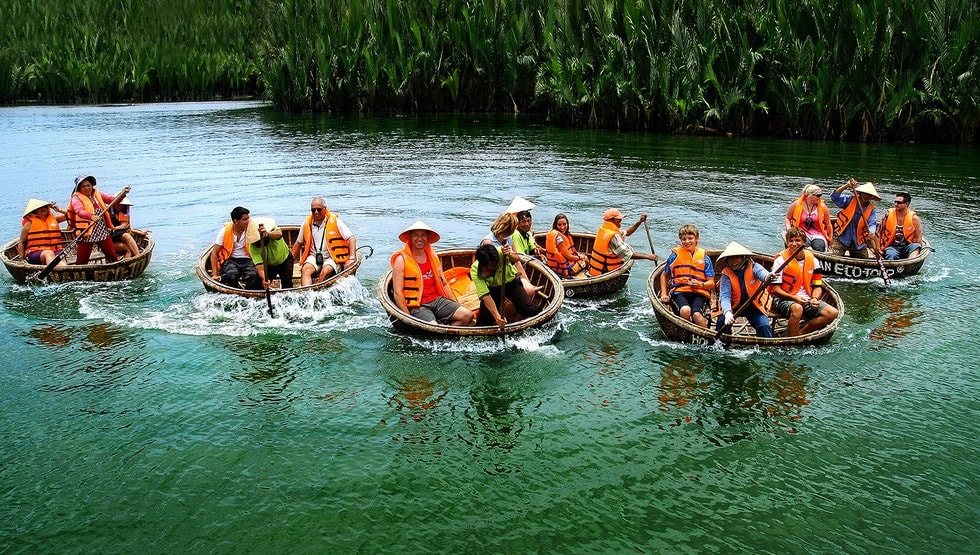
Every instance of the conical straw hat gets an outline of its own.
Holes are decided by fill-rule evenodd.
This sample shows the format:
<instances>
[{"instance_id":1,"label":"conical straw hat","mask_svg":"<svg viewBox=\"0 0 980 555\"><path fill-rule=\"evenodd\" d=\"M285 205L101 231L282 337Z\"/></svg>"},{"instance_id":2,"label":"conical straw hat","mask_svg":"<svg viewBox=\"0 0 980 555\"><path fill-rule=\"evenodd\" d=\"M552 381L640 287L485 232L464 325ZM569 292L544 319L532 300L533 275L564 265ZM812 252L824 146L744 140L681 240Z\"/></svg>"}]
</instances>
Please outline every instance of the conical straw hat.
<instances>
[{"instance_id":1,"label":"conical straw hat","mask_svg":"<svg viewBox=\"0 0 980 555\"><path fill-rule=\"evenodd\" d=\"M754 253L745 247L737 242L733 241L726 248L718 258L718 260L732 256L750 256Z\"/></svg>"},{"instance_id":2,"label":"conical straw hat","mask_svg":"<svg viewBox=\"0 0 980 555\"><path fill-rule=\"evenodd\" d=\"M35 199L31 198L29 201L25 209L24 215L25 217L32 212L37 209L45 206L50 206L54 204L54 202Z\"/></svg>"},{"instance_id":3,"label":"conical straw hat","mask_svg":"<svg viewBox=\"0 0 980 555\"><path fill-rule=\"evenodd\" d=\"M859 193L863 193L873 197L877 200L881 200L881 198L877 192L875 188L871 182L867 182L859 186L854 190Z\"/></svg>"},{"instance_id":4,"label":"conical straw hat","mask_svg":"<svg viewBox=\"0 0 980 555\"><path fill-rule=\"evenodd\" d=\"M420 220L418 220L402 232L399 236L399 238L402 242L407 243L410 241L410 235L412 231L421 230L429 231L429 244L435 243L440 240L440 235L432 228Z\"/></svg>"},{"instance_id":5,"label":"conical straw hat","mask_svg":"<svg viewBox=\"0 0 980 555\"><path fill-rule=\"evenodd\" d=\"M516 196L510 204L506 210L507 213L511 213L516 214L517 212L526 211L532 210L536 205L520 196Z\"/></svg>"},{"instance_id":6,"label":"conical straw hat","mask_svg":"<svg viewBox=\"0 0 980 555\"><path fill-rule=\"evenodd\" d=\"M246 233L246 243L251 244L260 240L261 238L258 228L260 224L264 226L267 232L271 231L275 224L274 219L269 217L257 217L255 218L250 218Z\"/></svg>"}]
</instances>

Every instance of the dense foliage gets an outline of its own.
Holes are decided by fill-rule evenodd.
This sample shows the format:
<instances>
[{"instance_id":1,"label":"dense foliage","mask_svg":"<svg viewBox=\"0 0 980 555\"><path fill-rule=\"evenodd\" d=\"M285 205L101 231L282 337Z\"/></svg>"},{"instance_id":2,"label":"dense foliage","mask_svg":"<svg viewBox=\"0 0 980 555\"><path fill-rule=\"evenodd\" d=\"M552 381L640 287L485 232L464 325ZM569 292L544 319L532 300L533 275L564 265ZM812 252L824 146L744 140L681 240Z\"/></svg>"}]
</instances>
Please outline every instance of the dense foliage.
<instances>
[{"instance_id":1,"label":"dense foliage","mask_svg":"<svg viewBox=\"0 0 980 555\"><path fill-rule=\"evenodd\" d=\"M0 55L0 101L35 97L48 102L196 98L235 94L263 94L283 111L517 111L543 113L556 123L633 129L871 140L924 139L976 142L980 128L980 13L976 0L855 0L835 3L810 0L361 0L228 0L202 3L191 0L113 1L8 0L0 5L3 46Z\"/></svg>"}]
</instances>

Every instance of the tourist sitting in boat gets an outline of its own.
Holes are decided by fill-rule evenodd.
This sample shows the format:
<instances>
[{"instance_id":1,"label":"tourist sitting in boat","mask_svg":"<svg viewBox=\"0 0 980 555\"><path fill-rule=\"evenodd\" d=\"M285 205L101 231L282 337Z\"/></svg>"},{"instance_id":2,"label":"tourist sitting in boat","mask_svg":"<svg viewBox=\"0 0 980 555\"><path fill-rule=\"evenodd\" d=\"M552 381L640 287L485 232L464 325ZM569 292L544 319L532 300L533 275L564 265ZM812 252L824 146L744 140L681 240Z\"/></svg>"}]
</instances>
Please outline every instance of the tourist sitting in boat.
<instances>
[{"instance_id":1,"label":"tourist sitting in boat","mask_svg":"<svg viewBox=\"0 0 980 555\"><path fill-rule=\"evenodd\" d=\"M60 223L67 220L66 212L58 207L56 203L34 199L30 199L25 209L19 241L17 245L17 253L30 264L46 265L53 261L62 251L62 237ZM57 266L61 267L67 265L63 257ZM60 213L55 216L54 212Z\"/></svg>"},{"instance_id":2,"label":"tourist sitting in boat","mask_svg":"<svg viewBox=\"0 0 980 555\"><path fill-rule=\"evenodd\" d=\"M784 241L785 239L785 231L799 226L806 232L807 240L807 246L814 251L825 252L833 239L833 230L829 210L825 202L821 199L822 193L821 187L813 183L804 187L800 197L790 204L784 219Z\"/></svg>"},{"instance_id":3,"label":"tourist sitting in boat","mask_svg":"<svg viewBox=\"0 0 980 555\"><path fill-rule=\"evenodd\" d=\"M128 197L120 201L117 205L110 208L110 219L113 225L112 238L118 255L123 259L135 257L139 253L139 249L133 234L145 236L148 231L136 230L131 228L130 212L132 204Z\"/></svg>"},{"instance_id":4,"label":"tourist sitting in boat","mask_svg":"<svg viewBox=\"0 0 980 555\"><path fill-rule=\"evenodd\" d=\"M579 253L575 247L574 240L570 233L568 217L560 212L554 219L552 228L546 236L545 250L547 265L561 278L571 278L582 272L587 267L587 260L585 256Z\"/></svg>"},{"instance_id":5,"label":"tourist sitting in boat","mask_svg":"<svg viewBox=\"0 0 980 555\"><path fill-rule=\"evenodd\" d=\"M431 246L440 239L440 235L433 229L421 221L417 221L399 234L399 239L406 245L402 251L394 253L391 258L393 295L396 306L402 311L427 322L437 322L454 326L468 326L473 323L474 313L457 302L456 295L444 275L439 257L435 254Z\"/></svg>"},{"instance_id":6,"label":"tourist sitting in boat","mask_svg":"<svg viewBox=\"0 0 980 555\"><path fill-rule=\"evenodd\" d=\"M876 226L874 200L882 200L871 182L858 186L857 181L852 178L831 193L831 200L841 209L833 222L834 238L830 250L835 254L867 259L872 257L872 252L879 252L875 236ZM853 193L845 193L849 188Z\"/></svg>"},{"instance_id":7,"label":"tourist sitting in boat","mask_svg":"<svg viewBox=\"0 0 980 555\"><path fill-rule=\"evenodd\" d=\"M231 211L231 219L218 233L214 242L215 247L211 249L210 262L210 269L212 278L232 287L237 287L240 280L247 289L259 290L262 286L255 265L247 249L246 232L249 226L250 214L248 209L238 206Z\"/></svg>"},{"instance_id":8,"label":"tourist sitting in boat","mask_svg":"<svg viewBox=\"0 0 980 555\"><path fill-rule=\"evenodd\" d=\"M708 325L705 309L710 302L711 294L715 284L713 265L703 249L698 246L700 232L694 224L686 224L680 228L678 234L681 244L673 249L668 257L664 271L661 275L661 302L670 305L673 312L682 318L704 328Z\"/></svg>"},{"instance_id":9,"label":"tourist sitting in boat","mask_svg":"<svg viewBox=\"0 0 980 555\"><path fill-rule=\"evenodd\" d=\"M293 273L294 261L289 247L283 238L283 232L275 223L272 218L252 218L249 222L246 232L246 240L248 244L248 251L256 270L263 289L271 288L271 281L278 276L281 289L289 289L293 287Z\"/></svg>"},{"instance_id":10,"label":"tourist sitting in boat","mask_svg":"<svg viewBox=\"0 0 980 555\"><path fill-rule=\"evenodd\" d=\"M311 200L311 213L306 219L291 249L293 259L301 263L301 282L303 286L319 283L343 271L345 263L356 253L356 238L341 218L327 209L323 198L317 197Z\"/></svg>"},{"instance_id":11,"label":"tourist sitting in boat","mask_svg":"<svg viewBox=\"0 0 980 555\"><path fill-rule=\"evenodd\" d=\"M542 310L531 299L518 276L516 266L510 262L504 247L498 247L486 242L477 249L475 255L476 259L470 270L470 276L481 302L477 320L477 326L497 325L502 327L507 323L504 307L497 304L502 298L501 289L503 289L503 297L511 303L521 319L529 318L538 314Z\"/></svg>"},{"instance_id":12,"label":"tourist sitting in boat","mask_svg":"<svg viewBox=\"0 0 980 555\"><path fill-rule=\"evenodd\" d=\"M625 234L621 231L620 226L624 216L622 212L615 208L609 208L603 215L603 223L598 229L589 262L589 268L588 272L590 276L597 276L616 269L623 265L628 259L642 259L657 261L659 257L655 254L648 254L636 251L626 242L625 237L632 235L641 224L646 221L647 215L642 213L639 220L627 229Z\"/></svg>"},{"instance_id":13,"label":"tourist sitting in boat","mask_svg":"<svg viewBox=\"0 0 980 555\"><path fill-rule=\"evenodd\" d=\"M75 185L67 212L69 228L74 229L76 236L80 236L76 246L76 264L81 265L88 264L94 244L98 244L107 262L114 262L119 259L111 236L112 226L107 206L114 201L115 197L96 189L97 179L90 175L81 175L75 178ZM124 199L130 190L128 186L123 188L120 194Z\"/></svg>"},{"instance_id":14,"label":"tourist sitting in boat","mask_svg":"<svg viewBox=\"0 0 980 555\"><path fill-rule=\"evenodd\" d=\"M919 255L921 250L922 232L921 220L917 213L909 208L912 196L907 192L897 193L894 203L894 207L889 209L878 227L879 241L885 260L894 260L911 258Z\"/></svg>"},{"instance_id":15,"label":"tourist sitting in boat","mask_svg":"<svg viewBox=\"0 0 980 555\"><path fill-rule=\"evenodd\" d=\"M512 235L512 242L517 253L537 257L545 252L536 244L532 230L532 217L529 210L522 210L516 213L517 223L517 227L515 231Z\"/></svg>"},{"instance_id":16,"label":"tourist sitting in boat","mask_svg":"<svg viewBox=\"0 0 980 555\"><path fill-rule=\"evenodd\" d=\"M745 247L733 240L717 259L722 268L719 284L719 302L724 317L717 319L716 327L718 331L728 328L734 323L735 318L734 313L740 310L755 330L757 337L772 338L773 334L770 322L771 300L766 290L770 274L762 265L753 261L751 257L752 253ZM751 304L743 309L742 305L751 300Z\"/></svg>"},{"instance_id":17,"label":"tourist sitting in boat","mask_svg":"<svg viewBox=\"0 0 980 555\"><path fill-rule=\"evenodd\" d=\"M481 240L480 245L492 245L501 249L505 256L507 266L514 271L525 289L528 296L533 296L538 289L529 281L519 255L514 246L513 237L518 223L515 214L508 212L504 212L498 216L491 227L490 233Z\"/></svg>"},{"instance_id":18,"label":"tourist sitting in boat","mask_svg":"<svg viewBox=\"0 0 980 555\"><path fill-rule=\"evenodd\" d=\"M773 273L769 291L776 297L773 308L777 313L787 318L787 336L793 337L818 330L837 318L839 311L820 299L823 295L823 283L820 262L813 255L811 251L801 248L806 242L807 234L803 229L796 227L788 230L786 234L787 248L777 255L773 263L773 270L782 267L784 262L795 252L795 257L778 273ZM800 327L801 320L806 320L806 324Z\"/></svg>"}]
</instances>

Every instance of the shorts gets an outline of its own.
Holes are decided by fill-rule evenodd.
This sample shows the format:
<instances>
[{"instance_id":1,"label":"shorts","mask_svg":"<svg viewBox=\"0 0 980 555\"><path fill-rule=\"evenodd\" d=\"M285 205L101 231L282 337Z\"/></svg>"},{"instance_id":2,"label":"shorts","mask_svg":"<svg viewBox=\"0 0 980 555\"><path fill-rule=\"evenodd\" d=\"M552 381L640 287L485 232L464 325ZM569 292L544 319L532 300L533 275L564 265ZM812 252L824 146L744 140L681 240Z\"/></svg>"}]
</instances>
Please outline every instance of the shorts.
<instances>
[{"instance_id":1,"label":"shorts","mask_svg":"<svg viewBox=\"0 0 980 555\"><path fill-rule=\"evenodd\" d=\"M676 292L670 295L671 304L675 314L679 314L681 309L686 306L690 306L692 314L697 313L705 314L705 310L708 299L699 294L691 292Z\"/></svg>"},{"instance_id":2,"label":"shorts","mask_svg":"<svg viewBox=\"0 0 980 555\"><path fill-rule=\"evenodd\" d=\"M342 265L338 265L329 254L324 254L324 264L319 267L316 263L316 254L311 252L311 253L304 261L303 265L309 264L315 268L317 272L321 271L325 265L332 268L335 274L340 273L343 269Z\"/></svg>"},{"instance_id":3,"label":"shorts","mask_svg":"<svg viewBox=\"0 0 980 555\"><path fill-rule=\"evenodd\" d=\"M790 309L795 302L785 299L776 299L773 305L773 309L779 314L784 317L788 317L790 314ZM826 302L820 301L818 305L815 307L809 304L805 305L803 309L803 319L810 319L818 316L823 309L829 306Z\"/></svg>"},{"instance_id":4,"label":"shorts","mask_svg":"<svg viewBox=\"0 0 980 555\"><path fill-rule=\"evenodd\" d=\"M35 264L41 264L41 258L42 254L47 251L41 250L36 250L27 254L26 259L28 263ZM62 252L62 249L57 249L53 251L56 256Z\"/></svg>"},{"instance_id":5,"label":"shorts","mask_svg":"<svg viewBox=\"0 0 980 555\"><path fill-rule=\"evenodd\" d=\"M413 317L429 322L437 321L441 323L447 323L456 311L462 305L444 297L437 297L431 302L416 308L410 309L410 312Z\"/></svg>"}]
</instances>

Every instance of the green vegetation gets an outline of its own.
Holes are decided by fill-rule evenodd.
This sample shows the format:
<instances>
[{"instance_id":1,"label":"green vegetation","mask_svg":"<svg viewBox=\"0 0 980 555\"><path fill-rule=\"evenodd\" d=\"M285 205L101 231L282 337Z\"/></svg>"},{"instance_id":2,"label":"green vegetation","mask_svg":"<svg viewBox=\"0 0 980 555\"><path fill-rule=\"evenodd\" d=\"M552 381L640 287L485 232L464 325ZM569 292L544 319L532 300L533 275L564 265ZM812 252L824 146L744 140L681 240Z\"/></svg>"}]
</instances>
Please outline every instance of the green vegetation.
<instances>
[{"instance_id":1,"label":"green vegetation","mask_svg":"<svg viewBox=\"0 0 980 555\"><path fill-rule=\"evenodd\" d=\"M805 0L410 0L256 0L192 1L7 0L0 5L0 102L37 98L46 102L178 99L261 93L284 111L517 111L546 114L554 123L669 132L755 134L828 139L977 141L980 122L980 13L976 0L856 0L834 3Z\"/></svg>"}]
</instances>

